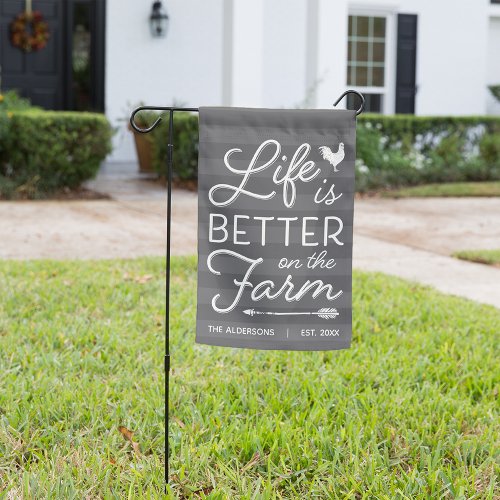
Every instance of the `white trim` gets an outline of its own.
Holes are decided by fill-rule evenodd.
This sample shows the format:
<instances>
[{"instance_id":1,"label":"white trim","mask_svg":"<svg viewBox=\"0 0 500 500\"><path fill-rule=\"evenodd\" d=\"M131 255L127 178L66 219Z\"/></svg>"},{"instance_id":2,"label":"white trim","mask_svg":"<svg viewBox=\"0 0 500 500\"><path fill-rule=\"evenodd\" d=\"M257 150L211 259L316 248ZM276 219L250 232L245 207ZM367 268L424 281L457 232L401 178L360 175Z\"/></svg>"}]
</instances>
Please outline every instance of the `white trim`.
<instances>
[{"instance_id":1,"label":"white trim","mask_svg":"<svg viewBox=\"0 0 500 500\"><path fill-rule=\"evenodd\" d=\"M382 16L390 14L395 12L399 10L400 4L388 4L375 6L359 3L350 3L348 11L350 16L351 15L378 16Z\"/></svg>"},{"instance_id":2,"label":"white trim","mask_svg":"<svg viewBox=\"0 0 500 500\"><path fill-rule=\"evenodd\" d=\"M318 70L316 78L321 82L317 87L317 106L326 108L331 106L336 96L340 96L347 88L347 62L348 12L347 3L328 0L319 0L318 57ZM345 99L338 106L345 107Z\"/></svg>"},{"instance_id":3,"label":"white trim","mask_svg":"<svg viewBox=\"0 0 500 500\"><path fill-rule=\"evenodd\" d=\"M233 71L233 41L234 37L233 32L234 7L233 0L224 0L223 7L223 12L222 61L222 101L223 105L228 106L232 105L233 95L232 77Z\"/></svg>"},{"instance_id":4,"label":"white trim","mask_svg":"<svg viewBox=\"0 0 500 500\"><path fill-rule=\"evenodd\" d=\"M385 80L386 93L383 106L383 110L384 114L395 114L396 83L397 46L397 13L393 11L386 16L386 42L385 51L386 67Z\"/></svg>"},{"instance_id":5,"label":"white trim","mask_svg":"<svg viewBox=\"0 0 500 500\"><path fill-rule=\"evenodd\" d=\"M233 2L233 7L232 82L232 106L257 107L262 106L264 99L264 43L265 39L264 24L265 4L264 0L242 0ZM252 41L250 46L248 40Z\"/></svg>"},{"instance_id":6,"label":"white trim","mask_svg":"<svg viewBox=\"0 0 500 500\"><path fill-rule=\"evenodd\" d=\"M310 97L309 105L314 108L317 104L317 93L315 88L318 84L318 65L319 23L319 0L309 0L307 9L306 28L306 61L305 68L306 72L305 79L305 89L306 99ZM306 95L311 92L310 96Z\"/></svg>"}]
</instances>

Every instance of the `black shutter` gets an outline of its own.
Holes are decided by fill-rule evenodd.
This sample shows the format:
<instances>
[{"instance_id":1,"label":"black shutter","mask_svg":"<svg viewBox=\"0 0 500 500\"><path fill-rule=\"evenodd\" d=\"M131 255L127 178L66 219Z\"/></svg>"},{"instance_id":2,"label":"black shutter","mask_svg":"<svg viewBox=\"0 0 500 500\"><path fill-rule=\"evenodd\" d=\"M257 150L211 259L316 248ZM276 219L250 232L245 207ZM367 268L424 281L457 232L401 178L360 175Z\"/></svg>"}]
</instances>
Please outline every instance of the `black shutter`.
<instances>
[{"instance_id":1,"label":"black shutter","mask_svg":"<svg viewBox=\"0 0 500 500\"><path fill-rule=\"evenodd\" d=\"M396 100L395 107L396 113L408 113L413 114L415 110L416 78L416 62L417 40L417 15L405 14L398 14L397 53L396 88Z\"/></svg>"}]
</instances>

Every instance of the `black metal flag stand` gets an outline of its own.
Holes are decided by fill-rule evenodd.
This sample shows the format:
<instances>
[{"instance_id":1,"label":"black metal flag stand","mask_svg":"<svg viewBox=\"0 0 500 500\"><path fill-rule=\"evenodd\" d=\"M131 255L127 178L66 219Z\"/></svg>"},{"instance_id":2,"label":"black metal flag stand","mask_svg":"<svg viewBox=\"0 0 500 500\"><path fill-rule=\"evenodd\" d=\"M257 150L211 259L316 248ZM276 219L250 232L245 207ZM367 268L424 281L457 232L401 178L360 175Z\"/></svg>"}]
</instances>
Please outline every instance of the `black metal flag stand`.
<instances>
[{"instance_id":1,"label":"black metal flag stand","mask_svg":"<svg viewBox=\"0 0 500 500\"><path fill-rule=\"evenodd\" d=\"M171 221L173 162L173 138L174 112L198 112L199 108L179 107L142 106L135 109L130 116L130 123L133 129L139 133L150 133L162 120L160 115L153 124L146 128L142 128L137 125L135 121L135 115L141 111L148 111L169 112L169 118L168 143L167 158L167 238L166 261L166 292L165 337L165 356L164 360L165 378L165 481L167 485L169 481L169 442L168 438L169 420L169 389L170 367L170 323L169 319L170 305L170 268L171 246ZM354 90L346 90L337 100L333 105L335 107L345 97L350 94L356 95L360 100L360 105L356 112L356 116L364 112L365 100L362 94Z\"/></svg>"}]
</instances>

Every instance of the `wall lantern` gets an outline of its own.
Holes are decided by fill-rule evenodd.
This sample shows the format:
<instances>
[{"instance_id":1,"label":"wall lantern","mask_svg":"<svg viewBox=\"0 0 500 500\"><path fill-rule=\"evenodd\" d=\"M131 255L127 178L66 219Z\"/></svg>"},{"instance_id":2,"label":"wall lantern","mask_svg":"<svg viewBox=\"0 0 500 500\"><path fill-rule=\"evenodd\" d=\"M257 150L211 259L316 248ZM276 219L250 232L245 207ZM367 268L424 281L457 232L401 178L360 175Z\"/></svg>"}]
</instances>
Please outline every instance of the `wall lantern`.
<instances>
[{"instance_id":1,"label":"wall lantern","mask_svg":"<svg viewBox=\"0 0 500 500\"><path fill-rule=\"evenodd\" d=\"M152 37L157 38L164 38L166 35L169 21L169 17L164 8L161 1L154 1L152 7L152 11L149 20L151 33Z\"/></svg>"}]
</instances>

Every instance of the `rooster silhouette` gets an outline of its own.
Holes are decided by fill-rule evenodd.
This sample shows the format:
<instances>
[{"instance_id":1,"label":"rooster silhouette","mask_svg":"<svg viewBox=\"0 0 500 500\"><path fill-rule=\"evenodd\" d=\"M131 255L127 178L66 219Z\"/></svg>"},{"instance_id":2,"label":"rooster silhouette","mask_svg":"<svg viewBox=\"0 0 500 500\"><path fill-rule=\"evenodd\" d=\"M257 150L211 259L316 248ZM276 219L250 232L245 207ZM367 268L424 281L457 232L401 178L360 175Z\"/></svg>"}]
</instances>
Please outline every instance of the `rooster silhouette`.
<instances>
[{"instance_id":1,"label":"rooster silhouette","mask_svg":"<svg viewBox=\"0 0 500 500\"><path fill-rule=\"evenodd\" d=\"M322 157L330 163L334 168L334 172L338 172L337 165L341 163L345 157L344 147L344 143L340 141L339 145L338 150L335 154L328 146L323 146L319 147Z\"/></svg>"}]
</instances>

